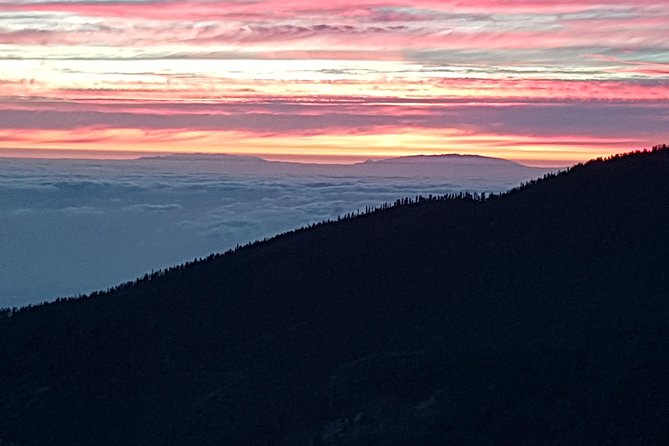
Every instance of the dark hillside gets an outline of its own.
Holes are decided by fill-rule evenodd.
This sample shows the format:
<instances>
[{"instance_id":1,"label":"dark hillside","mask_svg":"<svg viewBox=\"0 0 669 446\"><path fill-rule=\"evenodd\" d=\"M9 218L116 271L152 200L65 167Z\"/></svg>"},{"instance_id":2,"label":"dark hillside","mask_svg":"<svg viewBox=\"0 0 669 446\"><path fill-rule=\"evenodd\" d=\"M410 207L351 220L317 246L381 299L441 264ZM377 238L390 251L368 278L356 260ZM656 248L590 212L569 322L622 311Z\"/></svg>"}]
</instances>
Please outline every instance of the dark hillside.
<instances>
[{"instance_id":1,"label":"dark hillside","mask_svg":"<svg viewBox=\"0 0 669 446\"><path fill-rule=\"evenodd\" d=\"M485 199L453 198L404 205L291 233L150 277L104 294L25 309L0 319L0 444L40 445L539 445L592 444L659 445L669 443L669 236L669 148L654 151L595 161L527 185L503 196Z\"/></svg>"}]
</instances>

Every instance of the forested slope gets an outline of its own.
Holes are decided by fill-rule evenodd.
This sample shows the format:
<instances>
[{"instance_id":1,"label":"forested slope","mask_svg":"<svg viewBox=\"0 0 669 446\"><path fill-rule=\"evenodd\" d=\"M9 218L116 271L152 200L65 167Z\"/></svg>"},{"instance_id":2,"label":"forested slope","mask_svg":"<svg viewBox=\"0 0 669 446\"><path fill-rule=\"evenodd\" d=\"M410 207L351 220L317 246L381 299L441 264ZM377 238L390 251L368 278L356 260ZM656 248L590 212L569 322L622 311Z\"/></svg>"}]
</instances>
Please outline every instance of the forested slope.
<instances>
[{"instance_id":1,"label":"forested slope","mask_svg":"<svg viewBox=\"0 0 669 446\"><path fill-rule=\"evenodd\" d=\"M111 291L12 312L0 318L0 439L22 445L217 445L226 444L317 445L666 444L669 439L669 229L669 149L590 162L497 197L450 197L402 205L305 229L153 275Z\"/></svg>"}]
</instances>

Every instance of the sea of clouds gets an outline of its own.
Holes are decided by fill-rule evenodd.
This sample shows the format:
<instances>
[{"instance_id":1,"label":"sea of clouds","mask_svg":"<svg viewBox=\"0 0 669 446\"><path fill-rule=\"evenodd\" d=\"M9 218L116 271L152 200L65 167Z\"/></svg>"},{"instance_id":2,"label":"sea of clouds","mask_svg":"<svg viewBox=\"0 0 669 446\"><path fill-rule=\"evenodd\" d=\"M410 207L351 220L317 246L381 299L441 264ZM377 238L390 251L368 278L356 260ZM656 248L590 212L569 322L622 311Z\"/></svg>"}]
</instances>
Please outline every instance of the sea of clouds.
<instances>
[{"instance_id":1,"label":"sea of clouds","mask_svg":"<svg viewBox=\"0 0 669 446\"><path fill-rule=\"evenodd\" d=\"M450 193L461 190L497 192L543 173L529 168L486 180L484 172L478 172L470 180L461 176L456 182L437 176L402 175L390 168L388 176L358 168L285 165L245 159L243 166L229 160L158 159L126 161L0 159L0 307L19 306L106 288L135 278L143 274L312 223L407 196Z\"/></svg>"}]
</instances>

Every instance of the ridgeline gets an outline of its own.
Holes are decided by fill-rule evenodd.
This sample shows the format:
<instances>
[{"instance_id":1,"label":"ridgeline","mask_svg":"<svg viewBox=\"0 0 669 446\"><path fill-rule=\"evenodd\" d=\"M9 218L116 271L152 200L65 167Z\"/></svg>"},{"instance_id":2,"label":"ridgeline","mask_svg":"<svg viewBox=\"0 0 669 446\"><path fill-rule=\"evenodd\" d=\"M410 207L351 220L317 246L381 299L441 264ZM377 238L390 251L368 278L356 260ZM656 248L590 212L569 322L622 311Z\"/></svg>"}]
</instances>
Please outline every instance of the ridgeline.
<instances>
[{"instance_id":1,"label":"ridgeline","mask_svg":"<svg viewBox=\"0 0 669 446\"><path fill-rule=\"evenodd\" d=\"M546 445L585 444L657 445L669 443L669 148L660 145L652 150L592 161L530 183L499 196L419 197L302 229L150 275L102 293L20 309L4 310L0 316L0 445L36 446L83 445Z\"/></svg>"}]
</instances>

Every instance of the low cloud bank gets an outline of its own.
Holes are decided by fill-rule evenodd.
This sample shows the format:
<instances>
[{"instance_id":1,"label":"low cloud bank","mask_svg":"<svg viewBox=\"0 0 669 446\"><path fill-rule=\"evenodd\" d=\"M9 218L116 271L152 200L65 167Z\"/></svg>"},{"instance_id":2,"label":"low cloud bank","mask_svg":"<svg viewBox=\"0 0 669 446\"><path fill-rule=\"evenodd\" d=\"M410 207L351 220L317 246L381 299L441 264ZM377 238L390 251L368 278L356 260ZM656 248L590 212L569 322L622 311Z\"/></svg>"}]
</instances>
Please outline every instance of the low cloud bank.
<instances>
[{"instance_id":1,"label":"low cloud bank","mask_svg":"<svg viewBox=\"0 0 669 446\"><path fill-rule=\"evenodd\" d=\"M17 306L107 288L145 273L308 224L407 196L450 193L461 190L496 192L542 174L540 170L502 164L491 167L474 163L456 176L444 167L442 176L431 159L432 168L421 170L411 163L411 168L386 166L304 166L255 160L205 159L147 159L132 161L97 161L0 159L0 307ZM416 175L419 171L432 172L428 175Z\"/></svg>"}]
</instances>

